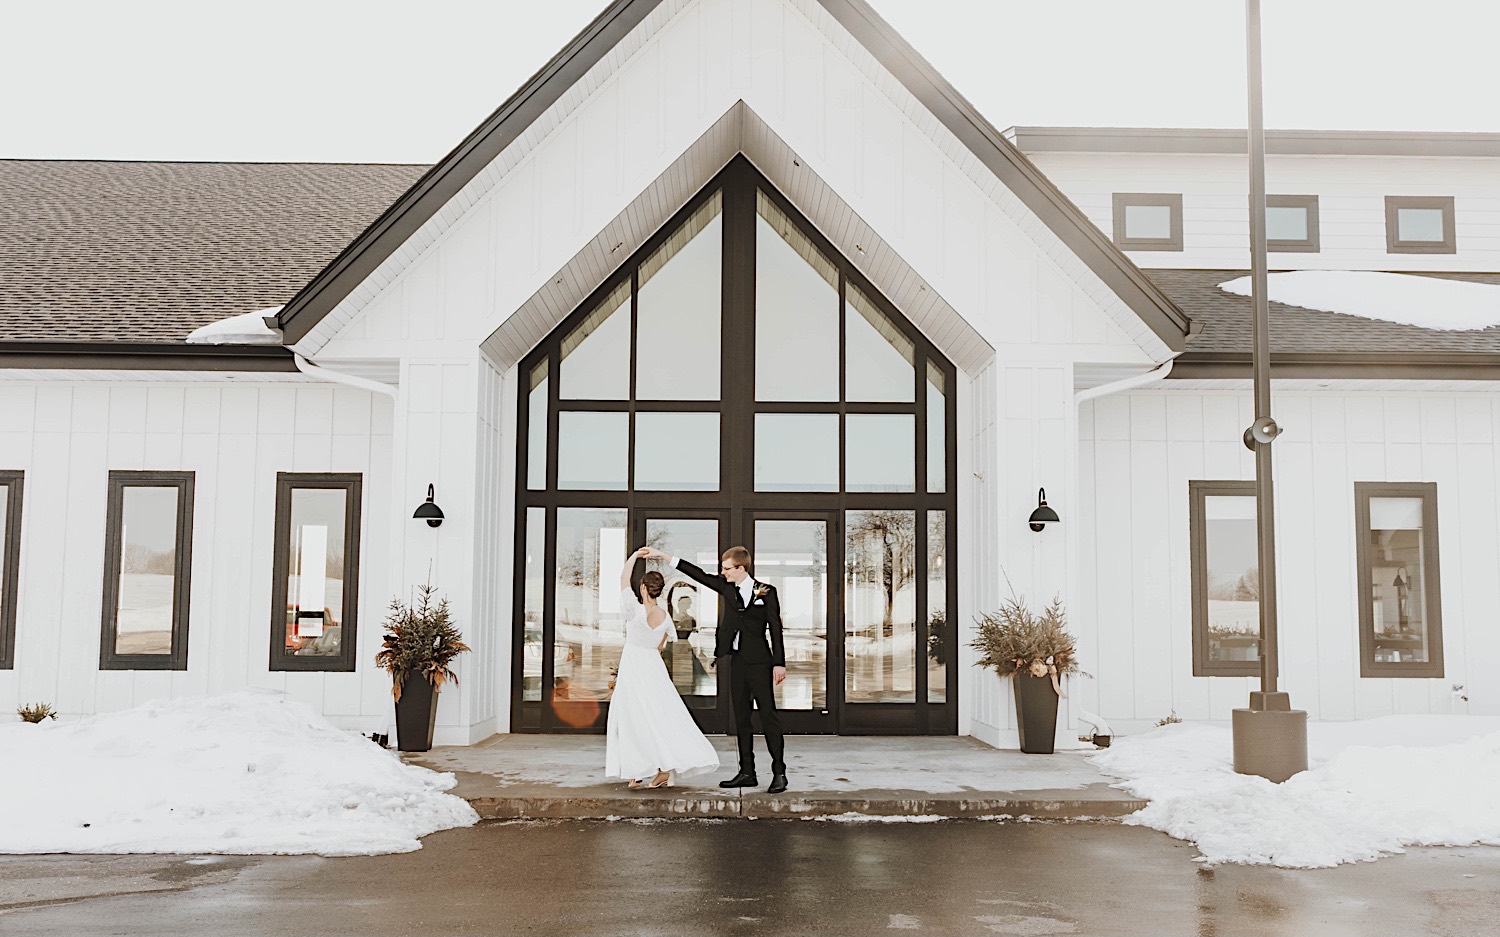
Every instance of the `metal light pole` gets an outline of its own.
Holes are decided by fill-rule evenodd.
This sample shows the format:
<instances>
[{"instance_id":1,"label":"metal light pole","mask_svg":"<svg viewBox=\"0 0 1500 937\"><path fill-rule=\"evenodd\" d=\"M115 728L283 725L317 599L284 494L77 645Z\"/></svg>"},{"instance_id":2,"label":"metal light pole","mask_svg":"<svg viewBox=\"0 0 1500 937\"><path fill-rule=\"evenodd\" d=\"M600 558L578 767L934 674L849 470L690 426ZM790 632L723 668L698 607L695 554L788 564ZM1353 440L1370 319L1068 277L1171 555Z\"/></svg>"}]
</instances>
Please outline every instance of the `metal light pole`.
<instances>
[{"instance_id":1,"label":"metal light pole","mask_svg":"<svg viewBox=\"0 0 1500 937\"><path fill-rule=\"evenodd\" d=\"M1271 406L1266 225L1265 152L1261 91L1260 0L1246 0L1249 116L1248 144L1250 180L1249 208L1252 266L1254 422L1244 433L1244 442L1256 455L1257 538L1261 669L1261 690L1251 692L1248 707L1232 712L1234 767L1238 773L1259 775L1277 783L1307 768L1306 711L1292 710L1288 693L1276 689L1279 674L1272 443L1282 431L1270 414Z\"/></svg>"}]
</instances>

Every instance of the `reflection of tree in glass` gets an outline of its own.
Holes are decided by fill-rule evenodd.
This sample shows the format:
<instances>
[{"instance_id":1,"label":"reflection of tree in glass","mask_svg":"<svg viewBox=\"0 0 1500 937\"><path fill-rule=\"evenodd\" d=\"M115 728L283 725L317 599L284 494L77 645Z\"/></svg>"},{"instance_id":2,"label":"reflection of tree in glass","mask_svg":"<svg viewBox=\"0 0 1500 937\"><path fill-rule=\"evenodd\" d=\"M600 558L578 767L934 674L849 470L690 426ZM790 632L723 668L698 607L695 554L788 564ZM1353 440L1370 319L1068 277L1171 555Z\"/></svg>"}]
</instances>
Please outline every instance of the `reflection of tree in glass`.
<instances>
[{"instance_id":1,"label":"reflection of tree in glass","mask_svg":"<svg viewBox=\"0 0 1500 937\"><path fill-rule=\"evenodd\" d=\"M1232 574L1215 576L1211 578L1208 591L1208 598L1214 600L1237 601L1258 601L1259 596L1258 581L1258 573L1256 567L1251 567L1238 576Z\"/></svg>"},{"instance_id":2,"label":"reflection of tree in glass","mask_svg":"<svg viewBox=\"0 0 1500 937\"><path fill-rule=\"evenodd\" d=\"M895 596L908 586L915 576L915 545L914 512L893 510L850 511L847 530L846 583L851 586L856 578L879 581L884 600L882 627L884 636L893 636Z\"/></svg>"},{"instance_id":3,"label":"reflection of tree in glass","mask_svg":"<svg viewBox=\"0 0 1500 937\"><path fill-rule=\"evenodd\" d=\"M130 574L157 574L172 575L175 571L175 550L157 552L140 543L130 543L125 546L122 558L122 572Z\"/></svg>"},{"instance_id":4,"label":"reflection of tree in glass","mask_svg":"<svg viewBox=\"0 0 1500 937\"><path fill-rule=\"evenodd\" d=\"M931 661L938 666L946 666L946 642L945 638L946 616L942 611L934 611L929 617L928 623L929 631L927 645L927 653Z\"/></svg>"}]
</instances>

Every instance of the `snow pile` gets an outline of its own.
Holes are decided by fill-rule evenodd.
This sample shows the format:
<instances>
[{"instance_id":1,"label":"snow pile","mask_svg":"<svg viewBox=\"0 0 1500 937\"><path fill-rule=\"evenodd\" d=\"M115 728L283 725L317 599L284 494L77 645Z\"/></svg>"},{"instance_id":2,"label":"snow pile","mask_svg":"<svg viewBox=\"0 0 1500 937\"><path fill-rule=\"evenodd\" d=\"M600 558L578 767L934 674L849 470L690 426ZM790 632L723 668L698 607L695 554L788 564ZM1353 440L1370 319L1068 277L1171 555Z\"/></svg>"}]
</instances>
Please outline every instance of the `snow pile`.
<instances>
[{"instance_id":1,"label":"snow pile","mask_svg":"<svg viewBox=\"0 0 1500 937\"><path fill-rule=\"evenodd\" d=\"M241 314L216 321L192 331L185 340L192 344L259 344L280 345L282 341L281 332L267 326L264 320L279 313L283 307L279 306Z\"/></svg>"},{"instance_id":2,"label":"snow pile","mask_svg":"<svg viewBox=\"0 0 1500 937\"><path fill-rule=\"evenodd\" d=\"M1230 729L1183 723L1165 726L1140 736L1117 739L1112 747L1091 757L1097 767L1127 780L1113 785L1152 802L1125 822L1146 826L1195 843L1207 863L1269 864L1291 868L1331 867L1345 862L1371 861L1411 845L1500 845L1500 721L1467 717L1407 716L1348 723L1319 723L1309 727L1310 769L1279 785L1233 772Z\"/></svg>"},{"instance_id":3,"label":"snow pile","mask_svg":"<svg viewBox=\"0 0 1500 937\"><path fill-rule=\"evenodd\" d=\"M78 722L0 725L0 853L182 853L362 855L419 850L418 838L441 829L474 824L479 818L465 801L444 792L456 784L453 776L402 763L394 754L357 735L337 729L310 707L271 690L249 690L217 697L151 702L128 711L89 717Z\"/></svg>"},{"instance_id":4,"label":"snow pile","mask_svg":"<svg viewBox=\"0 0 1500 937\"><path fill-rule=\"evenodd\" d=\"M1298 271L1268 274L1268 296L1270 301L1306 308L1410 325L1434 330L1473 331L1500 325L1500 285L1395 273L1367 271ZM1242 296L1251 296L1251 278L1247 276L1219 284L1219 290Z\"/></svg>"}]
</instances>

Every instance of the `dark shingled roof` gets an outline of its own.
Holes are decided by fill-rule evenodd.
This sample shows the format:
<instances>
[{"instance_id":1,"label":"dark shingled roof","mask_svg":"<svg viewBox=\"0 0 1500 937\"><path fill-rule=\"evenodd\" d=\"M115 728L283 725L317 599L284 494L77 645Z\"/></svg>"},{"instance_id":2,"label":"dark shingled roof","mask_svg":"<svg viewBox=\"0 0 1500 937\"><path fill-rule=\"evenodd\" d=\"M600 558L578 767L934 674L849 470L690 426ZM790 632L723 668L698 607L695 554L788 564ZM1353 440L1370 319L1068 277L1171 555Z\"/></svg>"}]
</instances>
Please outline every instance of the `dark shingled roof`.
<instances>
[{"instance_id":1,"label":"dark shingled roof","mask_svg":"<svg viewBox=\"0 0 1500 937\"><path fill-rule=\"evenodd\" d=\"M1270 342L1273 355L1279 352L1390 353L1500 353L1500 326L1477 331L1442 331L1271 302L1270 307ZM1245 270L1148 269L1147 273L1202 330L1189 339L1185 354L1204 352L1249 352L1252 340L1251 299L1220 290L1217 285L1249 274ZM1422 275L1500 285L1500 273L1444 273Z\"/></svg>"},{"instance_id":2,"label":"dark shingled roof","mask_svg":"<svg viewBox=\"0 0 1500 937\"><path fill-rule=\"evenodd\" d=\"M226 317L284 304L426 171L426 166L354 164L277 164L0 160L0 339L12 341L84 341L181 342L195 328Z\"/></svg>"}]
</instances>

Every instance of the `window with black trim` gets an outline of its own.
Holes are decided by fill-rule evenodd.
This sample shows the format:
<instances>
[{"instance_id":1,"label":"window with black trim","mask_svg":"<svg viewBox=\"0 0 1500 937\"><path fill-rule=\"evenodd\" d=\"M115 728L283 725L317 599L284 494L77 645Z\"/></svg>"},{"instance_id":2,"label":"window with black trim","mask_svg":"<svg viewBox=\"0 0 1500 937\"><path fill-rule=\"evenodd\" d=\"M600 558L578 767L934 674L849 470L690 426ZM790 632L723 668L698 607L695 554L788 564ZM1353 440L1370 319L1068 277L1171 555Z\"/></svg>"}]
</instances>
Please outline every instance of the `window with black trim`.
<instances>
[{"instance_id":1,"label":"window with black trim","mask_svg":"<svg viewBox=\"0 0 1500 937\"><path fill-rule=\"evenodd\" d=\"M18 595L22 496L24 474L20 471L0 470L0 669L13 669Z\"/></svg>"},{"instance_id":2,"label":"window with black trim","mask_svg":"<svg viewBox=\"0 0 1500 937\"><path fill-rule=\"evenodd\" d=\"M1259 626L1259 589L1255 484L1250 481L1189 481L1191 554L1193 669L1194 676L1254 676L1260 673Z\"/></svg>"},{"instance_id":3,"label":"window with black trim","mask_svg":"<svg viewBox=\"0 0 1500 937\"><path fill-rule=\"evenodd\" d=\"M1266 233L1268 250L1278 252L1316 252L1320 251L1318 195L1267 195L1266 200Z\"/></svg>"},{"instance_id":4,"label":"window with black trim","mask_svg":"<svg viewBox=\"0 0 1500 937\"><path fill-rule=\"evenodd\" d=\"M1385 200L1387 245L1388 253L1433 254L1456 254L1455 211L1454 198L1447 196L1387 196Z\"/></svg>"},{"instance_id":5,"label":"window with black trim","mask_svg":"<svg viewBox=\"0 0 1500 937\"><path fill-rule=\"evenodd\" d=\"M277 473L273 568L270 667L271 671L355 671L355 663L362 477L358 474Z\"/></svg>"},{"instance_id":6,"label":"window with black trim","mask_svg":"<svg viewBox=\"0 0 1500 937\"><path fill-rule=\"evenodd\" d=\"M108 478L105 567L100 668L107 670L187 670L187 653L194 487L193 472L111 471Z\"/></svg>"},{"instance_id":7,"label":"window with black trim","mask_svg":"<svg viewBox=\"0 0 1500 937\"><path fill-rule=\"evenodd\" d=\"M1355 502L1359 596L1361 668L1362 677L1440 677L1444 675L1441 633L1436 483L1355 483Z\"/></svg>"},{"instance_id":8,"label":"window with black trim","mask_svg":"<svg viewBox=\"0 0 1500 937\"><path fill-rule=\"evenodd\" d=\"M1113 198L1113 240L1121 249L1147 251L1180 251L1184 250L1183 231L1183 208L1182 195L1177 193L1114 193Z\"/></svg>"}]
</instances>

